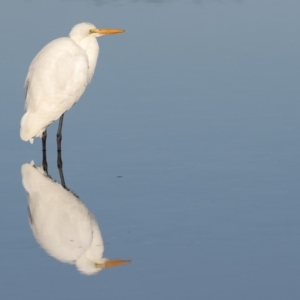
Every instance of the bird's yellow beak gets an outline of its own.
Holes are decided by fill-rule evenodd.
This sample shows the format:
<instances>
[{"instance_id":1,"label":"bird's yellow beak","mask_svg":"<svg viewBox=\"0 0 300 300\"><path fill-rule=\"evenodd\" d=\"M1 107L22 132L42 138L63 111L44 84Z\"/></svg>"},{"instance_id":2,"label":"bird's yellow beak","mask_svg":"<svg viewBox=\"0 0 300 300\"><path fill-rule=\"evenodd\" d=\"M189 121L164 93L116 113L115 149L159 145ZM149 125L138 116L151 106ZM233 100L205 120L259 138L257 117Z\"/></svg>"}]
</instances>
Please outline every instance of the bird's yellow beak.
<instances>
[{"instance_id":1,"label":"bird's yellow beak","mask_svg":"<svg viewBox=\"0 0 300 300\"><path fill-rule=\"evenodd\" d=\"M95 33L104 35L107 34L117 34L125 32L126 31L122 29L118 29L104 28L95 28L90 30L90 34Z\"/></svg>"},{"instance_id":2,"label":"bird's yellow beak","mask_svg":"<svg viewBox=\"0 0 300 300\"><path fill-rule=\"evenodd\" d=\"M118 260L108 260L102 263L95 263L96 268L103 268L114 267L118 266L131 262L131 260L124 260L120 259Z\"/></svg>"}]
</instances>

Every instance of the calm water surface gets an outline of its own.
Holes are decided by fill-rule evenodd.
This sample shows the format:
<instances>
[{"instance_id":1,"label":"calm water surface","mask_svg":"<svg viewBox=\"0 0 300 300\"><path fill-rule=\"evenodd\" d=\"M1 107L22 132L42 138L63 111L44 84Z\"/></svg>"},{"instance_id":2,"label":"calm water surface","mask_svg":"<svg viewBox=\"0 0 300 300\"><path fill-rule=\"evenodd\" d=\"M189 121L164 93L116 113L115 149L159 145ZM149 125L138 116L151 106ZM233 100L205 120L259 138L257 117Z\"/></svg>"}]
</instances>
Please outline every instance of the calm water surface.
<instances>
[{"instance_id":1,"label":"calm water surface","mask_svg":"<svg viewBox=\"0 0 300 300\"><path fill-rule=\"evenodd\" d=\"M257 1L87 1L19 1L0 3L1 122L0 172L2 197L0 215L1 299L229 299L273 299L298 299L300 292L300 270L299 135L300 5L300 1ZM132 259L131 263L121 267L104 270L93 276L86 276L78 272L74 266L61 262L47 254L34 239L28 222L26 193L22 185L21 166L33 160L37 166L41 164L41 142L37 139L32 146L19 139L19 124L24 105L23 85L29 63L40 48L53 39L67 34L73 25L83 21L91 22L100 27L114 27L127 29L124 35L100 37L101 52L93 81L78 104L66 114L63 143L64 170L67 186L79 196L97 220L104 241L104 257ZM55 136L56 123L49 130L48 164L51 178L60 181L56 165Z\"/></svg>"}]
</instances>

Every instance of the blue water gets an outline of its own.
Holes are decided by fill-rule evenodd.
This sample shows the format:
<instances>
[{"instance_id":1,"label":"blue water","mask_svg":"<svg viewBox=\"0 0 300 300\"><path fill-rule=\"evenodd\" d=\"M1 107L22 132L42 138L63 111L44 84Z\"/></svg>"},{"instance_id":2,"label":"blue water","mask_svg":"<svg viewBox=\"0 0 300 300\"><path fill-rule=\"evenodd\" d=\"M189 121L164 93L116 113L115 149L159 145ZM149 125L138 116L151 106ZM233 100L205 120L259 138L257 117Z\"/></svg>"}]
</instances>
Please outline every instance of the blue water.
<instances>
[{"instance_id":1,"label":"blue water","mask_svg":"<svg viewBox=\"0 0 300 300\"><path fill-rule=\"evenodd\" d=\"M300 59L299 16L300 4L297 0L209 1L22 1L0 3L1 66L0 137L0 186L2 194L0 221L1 299L150 299L194 299L295 300L299 296L300 262L299 174L300 164L299 81ZM32 146L19 139L19 124L24 105L24 81L29 64L39 49L54 38L67 35L74 24L84 21L91 22L100 27L126 28L126 34L99 38L101 50L94 78L80 101L65 116L63 143L64 170L67 186L75 192L96 217L103 236L106 257L132 259L129 265L102 271L94 276L83 276L71 265L62 263L49 256L35 241L28 222L26 193L21 182L20 166L33 160L38 166L41 162L41 142L37 139ZM56 164L55 135L57 124L52 124L48 133L48 154L49 172L53 179L59 180Z\"/></svg>"}]
</instances>

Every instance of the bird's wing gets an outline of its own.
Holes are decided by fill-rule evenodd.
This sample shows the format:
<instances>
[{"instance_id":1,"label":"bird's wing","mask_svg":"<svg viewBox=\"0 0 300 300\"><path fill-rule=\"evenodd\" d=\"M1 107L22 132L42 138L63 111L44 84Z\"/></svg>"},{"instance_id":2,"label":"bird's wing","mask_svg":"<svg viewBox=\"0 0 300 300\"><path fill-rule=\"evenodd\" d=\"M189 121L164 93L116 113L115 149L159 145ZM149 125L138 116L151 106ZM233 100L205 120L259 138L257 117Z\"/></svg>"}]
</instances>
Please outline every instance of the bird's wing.
<instances>
[{"instance_id":1,"label":"bird's wing","mask_svg":"<svg viewBox=\"0 0 300 300\"><path fill-rule=\"evenodd\" d=\"M87 56L84 50L69 38L62 38L52 41L47 45L36 55L29 68L25 83L26 95L26 100L25 107L33 113L38 111L41 115L43 112L51 118L57 116L54 120L67 110L71 108L74 103L77 102L84 91L88 83L88 73L89 65ZM52 111L53 116L50 115Z\"/></svg>"}]
</instances>

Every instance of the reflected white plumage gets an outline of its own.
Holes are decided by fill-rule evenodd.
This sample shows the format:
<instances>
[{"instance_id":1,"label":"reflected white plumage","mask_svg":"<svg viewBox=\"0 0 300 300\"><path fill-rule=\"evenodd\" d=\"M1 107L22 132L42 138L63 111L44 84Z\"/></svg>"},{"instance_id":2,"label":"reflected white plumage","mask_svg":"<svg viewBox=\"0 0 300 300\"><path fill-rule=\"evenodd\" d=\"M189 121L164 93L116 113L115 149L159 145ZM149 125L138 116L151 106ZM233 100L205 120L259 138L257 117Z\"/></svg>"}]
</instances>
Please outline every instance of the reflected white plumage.
<instances>
[{"instance_id":1,"label":"reflected white plumage","mask_svg":"<svg viewBox=\"0 0 300 300\"><path fill-rule=\"evenodd\" d=\"M54 181L46 175L41 167L35 167L33 161L32 163L23 165L21 169L22 181L24 187L28 194L28 209L30 225L34 236L37 241L46 252L51 256L62 262L75 264L78 270L83 273L89 275L99 272L102 268L118 266L130 261L128 260L110 260L103 258L104 247L101 233L96 220L79 198L70 191L62 187L59 183Z\"/></svg>"},{"instance_id":2,"label":"reflected white plumage","mask_svg":"<svg viewBox=\"0 0 300 300\"><path fill-rule=\"evenodd\" d=\"M34 137L42 137L43 133L50 124L59 118L77 102L83 93L86 87L91 80L96 66L98 56L99 48L96 38L103 35L121 33L125 31L121 29L100 29L89 23L81 23L74 26L68 37L57 38L45 46L35 57L30 65L25 83L26 97L25 106L26 112L21 120L21 124L20 135L22 140L33 142Z\"/></svg>"}]
</instances>

